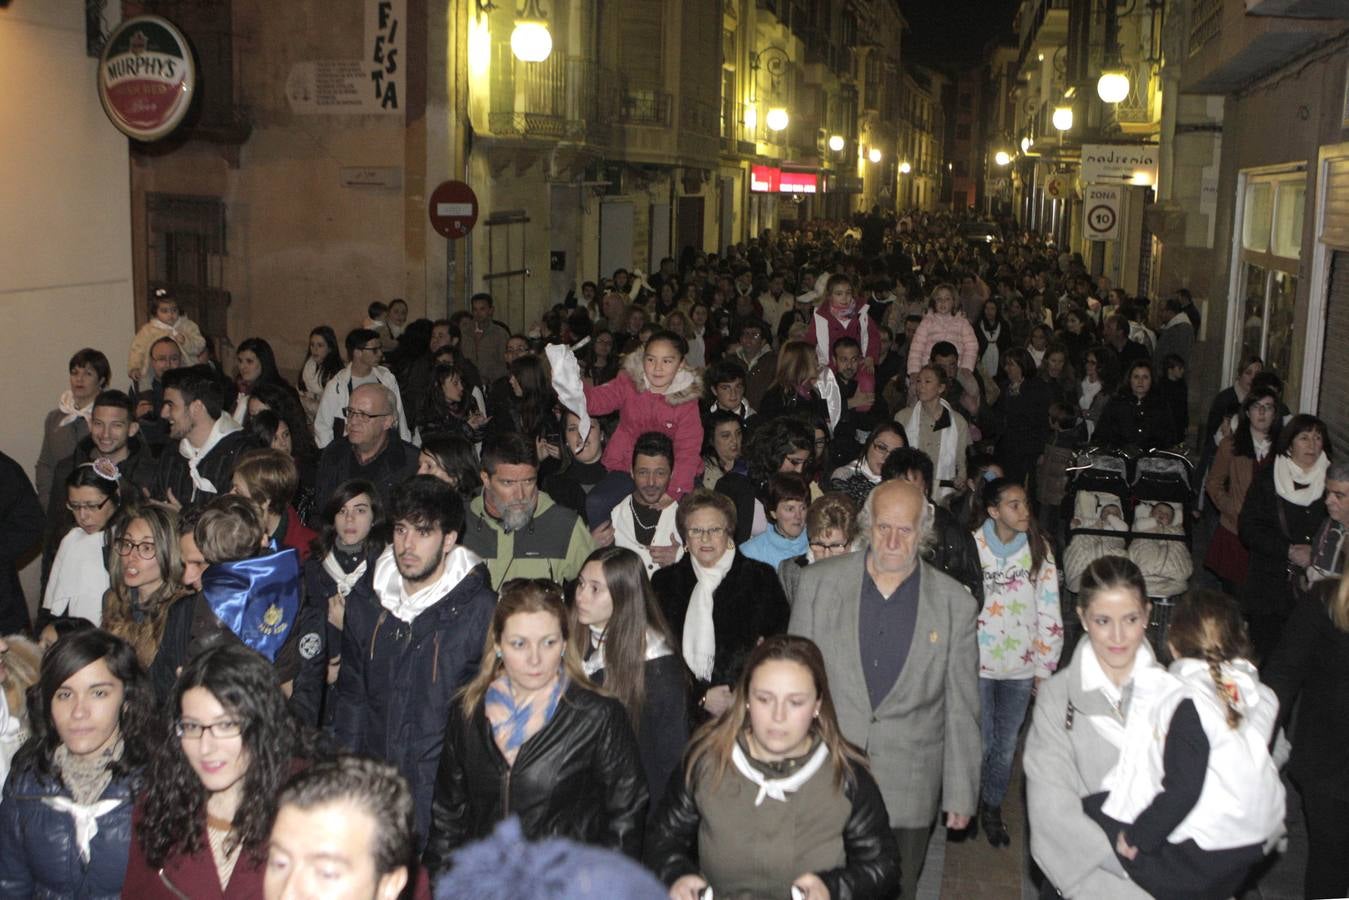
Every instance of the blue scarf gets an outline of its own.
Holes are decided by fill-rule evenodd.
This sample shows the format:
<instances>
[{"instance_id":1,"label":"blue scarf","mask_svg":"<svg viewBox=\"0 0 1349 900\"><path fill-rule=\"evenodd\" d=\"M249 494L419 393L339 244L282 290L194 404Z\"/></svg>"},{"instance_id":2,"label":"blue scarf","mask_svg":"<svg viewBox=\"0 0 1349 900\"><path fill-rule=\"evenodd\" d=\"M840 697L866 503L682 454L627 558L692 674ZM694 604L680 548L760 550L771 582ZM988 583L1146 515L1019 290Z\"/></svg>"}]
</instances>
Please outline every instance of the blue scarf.
<instances>
[{"instance_id":1,"label":"blue scarf","mask_svg":"<svg viewBox=\"0 0 1349 900\"><path fill-rule=\"evenodd\" d=\"M503 710L506 714L502 720L491 724L493 734L504 754L513 754L530 737L550 721L556 711L558 703L567 682L566 675L559 675L541 715L537 714L531 701L517 706L506 678L499 679L491 684L485 698L485 705Z\"/></svg>"},{"instance_id":2,"label":"blue scarf","mask_svg":"<svg viewBox=\"0 0 1349 900\"><path fill-rule=\"evenodd\" d=\"M247 646L274 662L277 654L289 636L297 618L301 595L301 579L298 555L292 548L258 557L209 566L202 575L202 592L215 616Z\"/></svg>"},{"instance_id":3,"label":"blue scarf","mask_svg":"<svg viewBox=\"0 0 1349 900\"><path fill-rule=\"evenodd\" d=\"M991 552L997 558L1004 561L1021 552L1028 540L1026 533L1017 533L1009 543L1004 544L998 537L993 519L987 519L984 523L982 530Z\"/></svg>"},{"instance_id":4,"label":"blue scarf","mask_svg":"<svg viewBox=\"0 0 1349 900\"><path fill-rule=\"evenodd\" d=\"M777 530L776 526L772 526L741 546L739 552L748 557L769 564L775 568L781 561L801 555L809 550L809 539L805 529L794 539L787 537Z\"/></svg>"}]
</instances>

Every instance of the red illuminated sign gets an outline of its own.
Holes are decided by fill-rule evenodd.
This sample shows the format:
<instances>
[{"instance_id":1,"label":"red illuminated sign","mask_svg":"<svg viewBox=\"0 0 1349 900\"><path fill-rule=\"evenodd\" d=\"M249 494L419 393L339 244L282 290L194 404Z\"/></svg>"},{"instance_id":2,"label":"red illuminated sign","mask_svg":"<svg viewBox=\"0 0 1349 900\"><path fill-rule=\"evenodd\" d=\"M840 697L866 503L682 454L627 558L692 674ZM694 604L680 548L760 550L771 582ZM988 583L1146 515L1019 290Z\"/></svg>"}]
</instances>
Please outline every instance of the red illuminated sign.
<instances>
[{"instance_id":1,"label":"red illuminated sign","mask_svg":"<svg viewBox=\"0 0 1349 900\"><path fill-rule=\"evenodd\" d=\"M784 171L776 167L759 165L751 166L751 191L767 193L819 193L819 177L817 173Z\"/></svg>"}]
</instances>

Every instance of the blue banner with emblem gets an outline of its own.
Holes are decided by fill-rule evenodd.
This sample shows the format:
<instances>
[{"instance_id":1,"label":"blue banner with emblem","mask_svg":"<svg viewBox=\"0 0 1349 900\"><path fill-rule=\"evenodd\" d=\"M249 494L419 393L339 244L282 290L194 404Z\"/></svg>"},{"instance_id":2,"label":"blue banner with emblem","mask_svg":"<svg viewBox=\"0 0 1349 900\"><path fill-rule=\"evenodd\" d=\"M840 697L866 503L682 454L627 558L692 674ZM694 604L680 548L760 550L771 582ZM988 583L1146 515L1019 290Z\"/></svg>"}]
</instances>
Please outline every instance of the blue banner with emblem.
<instances>
[{"instance_id":1,"label":"blue banner with emblem","mask_svg":"<svg viewBox=\"0 0 1349 900\"><path fill-rule=\"evenodd\" d=\"M208 566L202 577L203 594L216 617L247 646L273 661L294 628L301 602L301 582L299 558L292 548L258 557Z\"/></svg>"}]
</instances>

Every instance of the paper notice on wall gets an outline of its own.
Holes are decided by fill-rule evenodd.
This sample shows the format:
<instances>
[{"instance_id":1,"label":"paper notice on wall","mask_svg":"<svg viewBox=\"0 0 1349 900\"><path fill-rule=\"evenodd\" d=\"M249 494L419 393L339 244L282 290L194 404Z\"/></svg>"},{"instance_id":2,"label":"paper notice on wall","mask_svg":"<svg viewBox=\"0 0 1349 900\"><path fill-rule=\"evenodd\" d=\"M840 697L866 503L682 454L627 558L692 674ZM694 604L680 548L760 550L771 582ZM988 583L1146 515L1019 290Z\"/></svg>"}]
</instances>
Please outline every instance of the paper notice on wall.
<instances>
[{"instance_id":1,"label":"paper notice on wall","mask_svg":"<svg viewBox=\"0 0 1349 900\"><path fill-rule=\"evenodd\" d=\"M364 34L359 58L305 61L294 65L287 78L286 95L292 112L299 114L397 115L403 112L405 93L406 0L366 0Z\"/></svg>"}]
</instances>

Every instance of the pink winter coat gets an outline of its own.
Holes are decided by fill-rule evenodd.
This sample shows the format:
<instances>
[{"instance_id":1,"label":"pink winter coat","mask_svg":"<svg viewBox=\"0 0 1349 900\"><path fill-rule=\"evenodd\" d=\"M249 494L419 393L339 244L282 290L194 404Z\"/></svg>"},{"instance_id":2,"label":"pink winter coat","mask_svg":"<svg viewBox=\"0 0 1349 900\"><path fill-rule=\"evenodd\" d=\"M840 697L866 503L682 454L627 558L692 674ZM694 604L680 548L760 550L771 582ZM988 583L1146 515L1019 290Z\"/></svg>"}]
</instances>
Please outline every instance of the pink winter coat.
<instances>
[{"instance_id":1,"label":"pink winter coat","mask_svg":"<svg viewBox=\"0 0 1349 900\"><path fill-rule=\"evenodd\" d=\"M959 356L958 368L973 370L978 358L978 343L971 324L961 315L942 315L930 310L924 316L911 341L907 362L907 371L909 375L915 374L928 363L932 347L944 340L956 346Z\"/></svg>"},{"instance_id":2,"label":"pink winter coat","mask_svg":"<svg viewBox=\"0 0 1349 900\"><path fill-rule=\"evenodd\" d=\"M606 447L602 460L607 470L631 473L633 447L641 434L651 431L667 434L673 440L675 457L668 492L676 500L693 489L703 466L701 456L703 432L698 403L702 393L701 376L685 364L676 375L672 391L664 395L648 392L642 364L643 353L628 353L619 375L601 386L584 386L587 409L591 415L603 415L619 410L619 423Z\"/></svg>"}]
</instances>

